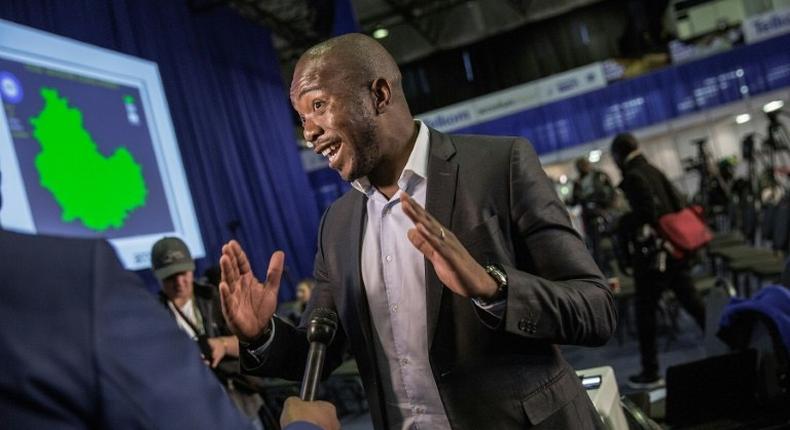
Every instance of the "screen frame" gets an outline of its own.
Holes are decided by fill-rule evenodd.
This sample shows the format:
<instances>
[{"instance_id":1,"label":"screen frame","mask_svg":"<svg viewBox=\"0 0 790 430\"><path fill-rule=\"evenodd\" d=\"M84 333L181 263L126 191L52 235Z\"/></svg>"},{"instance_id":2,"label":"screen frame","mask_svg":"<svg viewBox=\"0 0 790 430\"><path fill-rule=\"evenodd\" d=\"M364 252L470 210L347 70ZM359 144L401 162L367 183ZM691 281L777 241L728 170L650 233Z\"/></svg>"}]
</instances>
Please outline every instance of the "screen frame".
<instances>
[{"instance_id":1,"label":"screen frame","mask_svg":"<svg viewBox=\"0 0 790 430\"><path fill-rule=\"evenodd\" d=\"M131 271L150 268L150 249L154 242L164 236L177 236L184 240L195 258L205 257L205 250L162 83L157 64L150 61L98 47L0 19L0 56L9 60L23 62L137 88L140 94L140 101L146 113L154 151L174 229L173 231L109 239L124 267ZM0 208L0 225L7 229L33 234L37 233L34 225L4 108L0 122L0 192L3 198L3 204ZM81 64L74 59L82 59Z\"/></svg>"}]
</instances>

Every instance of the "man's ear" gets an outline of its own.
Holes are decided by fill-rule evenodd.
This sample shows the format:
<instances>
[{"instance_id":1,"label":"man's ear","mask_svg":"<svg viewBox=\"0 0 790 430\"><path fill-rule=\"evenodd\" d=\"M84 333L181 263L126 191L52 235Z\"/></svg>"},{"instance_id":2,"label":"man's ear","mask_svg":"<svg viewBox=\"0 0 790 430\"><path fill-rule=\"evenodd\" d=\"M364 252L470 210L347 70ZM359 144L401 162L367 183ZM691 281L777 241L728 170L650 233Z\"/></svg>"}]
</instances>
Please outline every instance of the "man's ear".
<instances>
[{"instance_id":1,"label":"man's ear","mask_svg":"<svg viewBox=\"0 0 790 430\"><path fill-rule=\"evenodd\" d=\"M378 78L371 83L371 91L373 98L374 106L378 115L386 111L390 105L392 94L392 90L389 82L383 78Z\"/></svg>"}]
</instances>

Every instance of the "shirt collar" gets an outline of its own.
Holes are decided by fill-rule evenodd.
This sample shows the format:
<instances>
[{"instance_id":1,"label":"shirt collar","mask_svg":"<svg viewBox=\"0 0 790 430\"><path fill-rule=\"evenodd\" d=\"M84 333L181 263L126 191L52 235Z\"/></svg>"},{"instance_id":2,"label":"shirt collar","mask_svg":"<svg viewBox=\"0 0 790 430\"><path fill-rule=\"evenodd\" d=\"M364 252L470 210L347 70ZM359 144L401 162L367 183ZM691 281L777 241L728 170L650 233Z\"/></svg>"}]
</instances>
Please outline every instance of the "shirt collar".
<instances>
[{"instance_id":1,"label":"shirt collar","mask_svg":"<svg viewBox=\"0 0 790 430\"><path fill-rule=\"evenodd\" d=\"M188 299L180 309L184 312L191 312L193 308L193 299L191 298L189 299Z\"/></svg>"},{"instance_id":2,"label":"shirt collar","mask_svg":"<svg viewBox=\"0 0 790 430\"><path fill-rule=\"evenodd\" d=\"M418 134L407 162L398 180L399 187L403 190L407 190L409 183L416 177L427 181L428 175L429 135L429 129L422 121L414 120L419 126ZM361 177L350 184L356 189L363 194L370 195L374 190L367 177Z\"/></svg>"}]
</instances>

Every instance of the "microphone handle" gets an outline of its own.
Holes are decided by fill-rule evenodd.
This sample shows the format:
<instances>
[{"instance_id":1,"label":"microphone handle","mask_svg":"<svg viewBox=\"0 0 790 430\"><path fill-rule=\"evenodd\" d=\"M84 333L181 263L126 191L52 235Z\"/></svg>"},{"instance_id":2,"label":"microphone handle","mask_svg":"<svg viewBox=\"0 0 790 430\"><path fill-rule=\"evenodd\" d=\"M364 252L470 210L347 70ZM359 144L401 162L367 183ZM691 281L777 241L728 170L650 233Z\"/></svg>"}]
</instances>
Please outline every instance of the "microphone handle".
<instances>
[{"instance_id":1,"label":"microphone handle","mask_svg":"<svg viewBox=\"0 0 790 430\"><path fill-rule=\"evenodd\" d=\"M307 361L303 378L300 394L300 399L307 401L313 401L315 400L322 371L323 367L326 348L325 344L318 342L312 342L309 349Z\"/></svg>"}]
</instances>

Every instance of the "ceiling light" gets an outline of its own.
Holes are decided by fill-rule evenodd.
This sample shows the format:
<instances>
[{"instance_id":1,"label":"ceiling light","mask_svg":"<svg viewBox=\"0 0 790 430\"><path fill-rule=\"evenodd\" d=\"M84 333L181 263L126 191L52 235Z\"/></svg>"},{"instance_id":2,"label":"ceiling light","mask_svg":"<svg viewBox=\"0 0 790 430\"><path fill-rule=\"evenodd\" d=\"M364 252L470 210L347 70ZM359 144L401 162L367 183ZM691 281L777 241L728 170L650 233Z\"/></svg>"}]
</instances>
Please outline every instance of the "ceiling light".
<instances>
[{"instance_id":1,"label":"ceiling light","mask_svg":"<svg viewBox=\"0 0 790 430\"><path fill-rule=\"evenodd\" d=\"M749 113L743 113L745 114L740 114L735 117L735 120L737 124L743 124L750 121L751 117Z\"/></svg>"},{"instance_id":2,"label":"ceiling light","mask_svg":"<svg viewBox=\"0 0 790 430\"><path fill-rule=\"evenodd\" d=\"M383 39L389 36L389 31L385 28L377 28L372 34L372 36L376 39Z\"/></svg>"},{"instance_id":3,"label":"ceiling light","mask_svg":"<svg viewBox=\"0 0 790 430\"><path fill-rule=\"evenodd\" d=\"M588 158L589 162L594 163L598 162L601 158L602 152L601 150L593 150L589 152Z\"/></svg>"},{"instance_id":4,"label":"ceiling light","mask_svg":"<svg viewBox=\"0 0 790 430\"><path fill-rule=\"evenodd\" d=\"M772 112L774 111L782 108L784 104L782 100L775 100L765 104L763 107L763 111L766 113Z\"/></svg>"}]
</instances>

